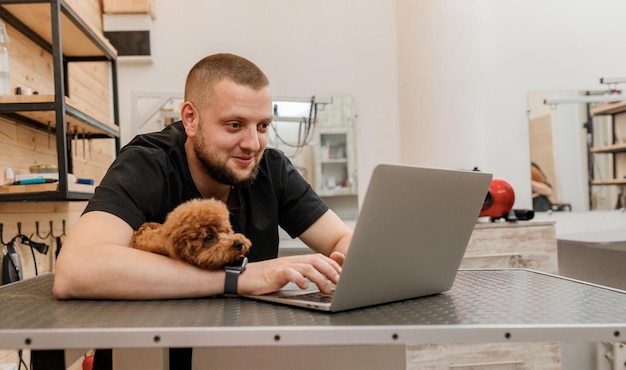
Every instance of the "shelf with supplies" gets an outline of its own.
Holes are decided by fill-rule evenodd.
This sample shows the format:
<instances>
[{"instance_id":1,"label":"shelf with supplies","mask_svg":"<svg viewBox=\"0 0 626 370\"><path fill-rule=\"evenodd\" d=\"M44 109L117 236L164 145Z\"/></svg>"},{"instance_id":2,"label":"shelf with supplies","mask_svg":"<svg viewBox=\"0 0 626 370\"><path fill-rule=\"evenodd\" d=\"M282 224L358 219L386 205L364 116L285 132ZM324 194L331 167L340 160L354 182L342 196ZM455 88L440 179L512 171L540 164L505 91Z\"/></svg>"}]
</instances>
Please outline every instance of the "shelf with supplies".
<instances>
[{"instance_id":1,"label":"shelf with supplies","mask_svg":"<svg viewBox=\"0 0 626 370\"><path fill-rule=\"evenodd\" d=\"M48 192L47 196L53 196L58 190L58 182L54 183L33 184L23 185L4 185L0 186L0 194L12 194L35 193L40 194L40 196L44 196ZM92 195L94 191L94 186L85 184L68 184L70 191L74 193L89 195Z\"/></svg>"},{"instance_id":2,"label":"shelf with supplies","mask_svg":"<svg viewBox=\"0 0 626 370\"><path fill-rule=\"evenodd\" d=\"M54 95L24 95L0 96L0 113L19 121L24 122L29 122L35 126L40 126L45 129L56 129L56 121L55 112L57 108ZM119 136L119 127L111 122L105 117L98 117L98 112L88 112L88 109L82 109L79 103L74 101L68 97L64 97L65 111L65 121L67 125L67 130L70 134L74 132L93 137L114 137Z\"/></svg>"},{"instance_id":3,"label":"shelf with supplies","mask_svg":"<svg viewBox=\"0 0 626 370\"><path fill-rule=\"evenodd\" d=\"M356 153L354 146L354 130L350 127L343 127L321 126L319 130L317 143L319 143L318 152L319 163L316 169L316 188L321 196L336 196L357 195L357 189L355 181L356 163L355 157Z\"/></svg>"},{"instance_id":4,"label":"shelf with supplies","mask_svg":"<svg viewBox=\"0 0 626 370\"><path fill-rule=\"evenodd\" d=\"M626 183L626 102L616 102L597 106L589 110L591 117L592 130L591 141L588 154L593 164L590 170L589 186L597 186L610 187L602 192L604 198L609 200L611 207L622 208L626 204L624 190Z\"/></svg>"},{"instance_id":5,"label":"shelf with supplies","mask_svg":"<svg viewBox=\"0 0 626 370\"><path fill-rule=\"evenodd\" d=\"M95 185L75 184L68 181L68 174L74 173L77 166L90 167L86 159L77 164L72 153L76 154L78 149L71 139L83 138L83 160L85 156L85 142L89 143L91 156L91 139L113 139L115 148L111 150L118 153L120 146L119 114L117 84L117 51L104 36L100 25L101 14L93 15L93 1L47 0L1 0L0 5L0 17L22 44L27 40L26 50L22 45L15 54L18 70L37 76L40 91L31 95L0 95L0 117L21 126L30 127L55 137L52 155L58 170L58 180L52 183L0 186L0 201L34 201L87 200L93 195ZM18 72L17 77L11 76L13 89L25 80L12 80L21 77ZM41 69L42 64L50 66L47 70ZM37 63L30 63L30 59L37 59Z\"/></svg>"}]
</instances>

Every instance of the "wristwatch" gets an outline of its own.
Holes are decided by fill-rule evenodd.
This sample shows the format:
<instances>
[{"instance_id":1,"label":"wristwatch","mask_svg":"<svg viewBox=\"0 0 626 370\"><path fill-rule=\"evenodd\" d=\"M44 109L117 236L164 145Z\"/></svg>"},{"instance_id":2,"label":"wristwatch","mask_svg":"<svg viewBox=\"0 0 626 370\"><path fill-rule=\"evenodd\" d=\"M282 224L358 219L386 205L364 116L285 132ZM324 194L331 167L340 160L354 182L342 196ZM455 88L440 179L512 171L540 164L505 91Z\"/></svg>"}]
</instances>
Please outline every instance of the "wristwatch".
<instances>
[{"instance_id":1,"label":"wristwatch","mask_svg":"<svg viewBox=\"0 0 626 370\"><path fill-rule=\"evenodd\" d=\"M248 261L247 257L243 257L238 264L234 265L229 265L224 267L225 271L224 295L238 295L238 280L239 276L245 269Z\"/></svg>"}]
</instances>

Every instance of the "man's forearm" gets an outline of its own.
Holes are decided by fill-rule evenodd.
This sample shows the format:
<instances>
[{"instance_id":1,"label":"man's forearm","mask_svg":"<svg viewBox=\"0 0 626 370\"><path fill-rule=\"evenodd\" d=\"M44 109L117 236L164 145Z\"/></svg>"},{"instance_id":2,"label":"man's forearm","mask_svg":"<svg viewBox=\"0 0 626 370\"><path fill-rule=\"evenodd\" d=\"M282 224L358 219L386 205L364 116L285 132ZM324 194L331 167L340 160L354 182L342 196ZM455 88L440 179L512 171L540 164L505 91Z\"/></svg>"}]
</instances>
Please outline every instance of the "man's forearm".
<instances>
[{"instance_id":1,"label":"man's forearm","mask_svg":"<svg viewBox=\"0 0 626 370\"><path fill-rule=\"evenodd\" d=\"M171 258L122 246L92 246L83 251L73 251L70 257L59 259L55 276L54 293L58 299L164 299L198 297L223 293L224 271L207 271Z\"/></svg>"}]
</instances>

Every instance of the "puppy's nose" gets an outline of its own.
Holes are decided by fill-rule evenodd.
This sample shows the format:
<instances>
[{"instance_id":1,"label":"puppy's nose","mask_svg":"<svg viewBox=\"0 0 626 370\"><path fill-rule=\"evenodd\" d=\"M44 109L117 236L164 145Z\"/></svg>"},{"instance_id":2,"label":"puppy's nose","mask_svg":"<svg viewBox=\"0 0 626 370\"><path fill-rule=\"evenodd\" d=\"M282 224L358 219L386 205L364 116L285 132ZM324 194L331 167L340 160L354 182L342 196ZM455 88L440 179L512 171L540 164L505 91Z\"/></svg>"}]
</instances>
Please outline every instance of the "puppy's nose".
<instances>
[{"instance_id":1,"label":"puppy's nose","mask_svg":"<svg viewBox=\"0 0 626 370\"><path fill-rule=\"evenodd\" d=\"M232 247L238 251L241 251L243 249L244 243L242 241L238 240L236 240L235 242L234 240Z\"/></svg>"}]
</instances>

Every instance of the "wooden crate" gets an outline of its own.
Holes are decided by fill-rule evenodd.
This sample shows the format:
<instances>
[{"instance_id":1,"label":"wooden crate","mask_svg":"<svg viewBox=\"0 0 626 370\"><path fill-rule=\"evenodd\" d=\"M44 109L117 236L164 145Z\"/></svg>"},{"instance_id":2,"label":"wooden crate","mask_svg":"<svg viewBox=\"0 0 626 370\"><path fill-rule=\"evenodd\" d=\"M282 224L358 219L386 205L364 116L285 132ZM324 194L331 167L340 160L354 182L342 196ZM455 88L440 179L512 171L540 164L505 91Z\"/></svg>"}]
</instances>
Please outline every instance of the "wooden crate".
<instances>
[{"instance_id":1,"label":"wooden crate","mask_svg":"<svg viewBox=\"0 0 626 370\"><path fill-rule=\"evenodd\" d=\"M480 223L476 225L471 237L460 268L528 268L544 272L556 274L558 270L556 231L554 221L520 221L518 222L506 222Z\"/></svg>"},{"instance_id":2,"label":"wooden crate","mask_svg":"<svg viewBox=\"0 0 626 370\"><path fill-rule=\"evenodd\" d=\"M500 343L495 344L449 345L431 345L407 346L407 370L440 370L444 369L457 370L561 370L560 349L559 344L551 343L522 343L516 344Z\"/></svg>"}]
</instances>

